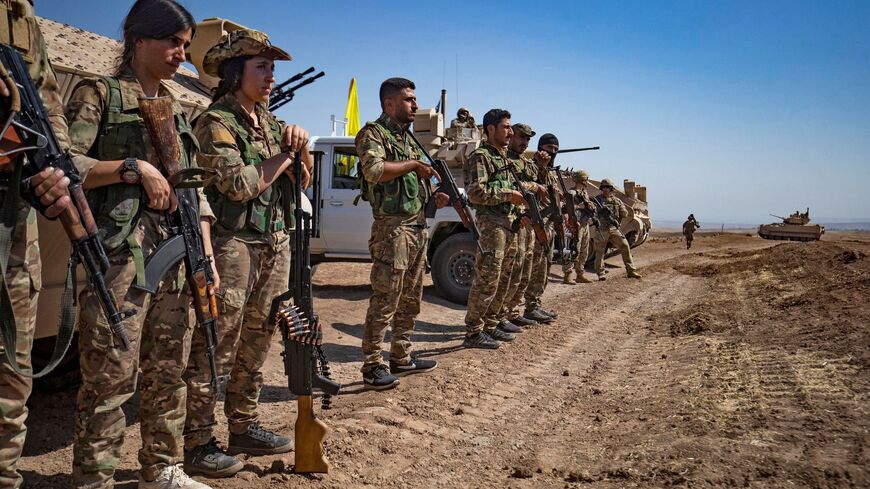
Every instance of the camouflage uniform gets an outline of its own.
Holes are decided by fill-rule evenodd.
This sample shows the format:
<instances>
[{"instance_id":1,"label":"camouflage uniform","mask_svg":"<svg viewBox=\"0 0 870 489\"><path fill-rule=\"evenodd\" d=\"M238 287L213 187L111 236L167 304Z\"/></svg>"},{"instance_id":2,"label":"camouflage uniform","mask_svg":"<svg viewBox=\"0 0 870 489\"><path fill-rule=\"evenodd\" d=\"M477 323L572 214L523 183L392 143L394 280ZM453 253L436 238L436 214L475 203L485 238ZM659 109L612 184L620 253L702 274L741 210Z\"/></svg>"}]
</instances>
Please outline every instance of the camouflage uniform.
<instances>
[{"instance_id":1,"label":"camouflage uniform","mask_svg":"<svg viewBox=\"0 0 870 489\"><path fill-rule=\"evenodd\" d=\"M543 244L535 240L532 262L532 272L529 284L525 293L525 311L529 312L541 306L541 298L548 283L549 273L552 263L552 258L551 254L547 252ZM543 185L551 184L557 186L558 184L551 172L538 168L537 182ZM548 236L552 237L552 227L548 217L544 216L545 229L546 229ZM549 200L545 199L540 201L540 208L545 208Z\"/></svg>"},{"instance_id":2,"label":"camouflage uniform","mask_svg":"<svg viewBox=\"0 0 870 489\"><path fill-rule=\"evenodd\" d=\"M686 245L687 249L691 248L693 240L693 236L696 229L700 227L699 223L693 218L695 217L691 217L684 222L682 227L684 236L686 240Z\"/></svg>"},{"instance_id":3,"label":"camouflage uniform","mask_svg":"<svg viewBox=\"0 0 870 489\"><path fill-rule=\"evenodd\" d=\"M565 263L562 267L563 271L566 276L571 272L576 270L577 274L582 276L589 253L589 247L591 239L590 222L590 217L582 212L584 202L591 201L586 190L587 189L575 190L569 190L575 197L575 201L580 207L575 211L578 222L578 228L573 239L576 243L577 250L577 255L574 261Z\"/></svg>"},{"instance_id":4,"label":"camouflage uniform","mask_svg":"<svg viewBox=\"0 0 870 489\"><path fill-rule=\"evenodd\" d=\"M406 365L410 363L411 337L422 298L422 279L426 261L428 237L425 214L425 207L432 195L430 181L420 180L414 171L386 182L378 183L384 171L384 163L420 159L419 149L404 133L404 128L384 113L374 122L370 122L357 134L355 142L365 180L364 190L365 196L372 206L374 218L369 245L372 258L371 281L373 291L366 315L362 345L364 359L362 370L364 375L382 363L381 345L387 328L392 328L392 341L390 359L397 364Z\"/></svg>"},{"instance_id":5,"label":"camouflage uniform","mask_svg":"<svg viewBox=\"0 0 870 489\"><path fill-rule=\"evenodd\" d=\"M284 225L284 199L289 187L280 185L289 181L282 176L273 186L261 193L259 189L259 175L256 164L281 153L281 138L285 127L261 103L256 105L257 125L232 93L223 96L198 118L194 132L200 144L200 166L217 170L219 181L205 192L217 218L212 230L214 257L222 281L218 295L219 318L217 322L218 340L215 357L219 375L229 375L224 408L230 432L243 435L257 419L258 398L263 384L262 368L270 349L277 324L269 315L272 299L287 290L291 263L290 240ZM190 450L212 439L215 420L216 393L210 387L211 375L205 353L205 337L198 327L194 334L189 366L184 375L188 388L188 416L184 429L185 449Z\"/></svg>"},{"instance_id":6,"label":"camouflage uniform","mask_svg":"<svg viewBox=\"0 0 870 489\"><path fill-rule=\"evenodd\" d=\"M120 310L136 309L136 314L124 322L133 346L128 352L116 348L98 299L89 287L80 295L79 344L82 385L78 392L73 459L73 485L77 487L105 487L113 485L113 474L119 462L126 419L121 407L135 392L139 368L143 373L140 407L142 446L139 452L140 472L144 480L152 480L166 467L181 462L181 436L185 415L185 388L182 375L187 362L194 319L181 265L172 266L153 296L133 286L143 280L141 256L147 256L169 236L163 226L163 213L146 208L142 186L119 183L90 190L88 196L111 264L104 279ZM138 109L138 98L145 95L130 71L119 77L85 80L76 87L67 107L72 154L83 179L98 161L109 161L133 157L148 161L157 161ZM180 105L172 103L180 141L182 166L193 166L196 145ZM200 212L210 218L211 211L200 192ZM166 86L160 86L159 95L172 96Z\"/></svg>"},{"instance_id":7,"label":"camouflage uniform","mask_svg":"<svg viewBox=\"0 0 870 489\"><path fill-rule=\"evenodd\" d=\"M12 304L17 328L16 354L19 365L22 369L31 367L30 353L36 324L36 306L41 284L41 269L36 212L22 201L19 206L5 280ZM46 109L57 139L63 148L68 148L67 127L57 81L48 59L44 41L35 18L32 3L19 0L0 0L0 21L5 28L0 28L0 42L16 47L28 63L29 71ZM18 375L4 362L0 360L0 487L20 487L24 482L17 470L17 463L24 445L26 430L24 423L28 413L26 402L32 388L32 379ZM5 201L9 174L0 169L0 206ZM5 354L0 343L0 358Z\"/></svg>"},{"instance_id":8,"label":"camouflage uniform","mask_svg":"<svg viewBox=\"0 0 870 489\"><path fill-rule=\"evenodd\" d=\"M517 251L511 274L508 288L502 310L502 317L509 320L517 318L520 314L518 307L522 301L531 278L536 237L530 225L518 228L517 237ZM514 165L521 180L525 182L535 182L537 175L537 169L535 163L512 150L507 149L507 158Z\"/></svg>"},{"instance_id":9,"label":"camouflage uniform","mask_svg":"<svg viewBox=\"0 0 870 489\"><path fill-rule=\"evenodd\" d=\"M593 240L596 254L595 267L597 273L599 277L603 275L603 270L604 256L608 244L615 246L621 254L627 271L632 272L637 271L634 266L629 244L619 228L606 221L599 210L598 218L600 223L599 227L593 234ZM624 220L630 215L625 205L621 200L614 196L607 198L601 196L600 201L612 211L612 215L620 222Z\"/></svg>"},{"instance_id":10,"label":"camouflage uniform","mask_svg":"<svg viewBox=\"0 0 870 489\"><path fill-rule=\"evenodd\" d=\"M476 256L475 273L468 299L468 308L465 320L468 337L483 331L490 333L496 329L508 291L507 282L501 280L502 273L510 275L517 252L517 235L511 230L515 214L515 207L507 201L516 186L504 172L497 173L498 169L509 163L504 150L486 143L471 154L464 167L464 179L469 200L476 212L477 225L480 229L482 248L490 253Z\"/></svg>"}]
</instances>

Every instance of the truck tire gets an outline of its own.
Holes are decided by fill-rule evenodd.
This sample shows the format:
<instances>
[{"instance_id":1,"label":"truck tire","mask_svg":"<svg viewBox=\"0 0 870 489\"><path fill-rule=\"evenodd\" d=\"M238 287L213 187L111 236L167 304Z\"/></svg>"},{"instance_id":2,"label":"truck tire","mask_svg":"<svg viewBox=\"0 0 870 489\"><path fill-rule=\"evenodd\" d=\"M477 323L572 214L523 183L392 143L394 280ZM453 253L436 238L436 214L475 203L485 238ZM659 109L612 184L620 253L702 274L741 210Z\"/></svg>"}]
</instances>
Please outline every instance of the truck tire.
<instances>
[{"instance_id":1,"label":"truck tire","mask_svg":"<svg viewBox=\"0 0 870 489\"><path fill-rule=\"evenodd\" d=\"M470 233L462 232L451 236L441 242L434 254L431 265L431 272L433 281L440 295L451 302L463 305L467 304L468 296L475 272L476 246Z\"/></svg>"}]
</instances>

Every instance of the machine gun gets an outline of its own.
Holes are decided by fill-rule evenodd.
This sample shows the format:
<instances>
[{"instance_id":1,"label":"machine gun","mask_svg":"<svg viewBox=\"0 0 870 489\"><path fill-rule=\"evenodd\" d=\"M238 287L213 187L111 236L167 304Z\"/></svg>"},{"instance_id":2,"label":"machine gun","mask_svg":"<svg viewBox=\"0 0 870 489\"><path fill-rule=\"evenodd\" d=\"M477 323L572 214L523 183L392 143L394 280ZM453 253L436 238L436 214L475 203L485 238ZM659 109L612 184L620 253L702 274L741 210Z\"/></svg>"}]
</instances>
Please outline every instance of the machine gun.
<instances>
[{"instance_id":1,"label":"machine gun","mask_svg":"<svg viewBox=\"0 0 870 489\"><path fill-rule=\"evenodd\" d=\"M179 159L180 152L171 97L139 98L139 107L161 170L173 188L178 204L176 211L166 214L166 220L171 237L163 241L145 261L145 284L133 286L151 294L157 293L159 284L170 268L183 260L186 278L191 294L197 322L205 337L207 357L211 372L211 385L216 393L218 377L215 360L215 350L217 342L216 320L218 316L211 259L206 254L200 222L199 199L195 188L205 183L194 178L208 174L207 170L196 168L182 169Z\"/></svg>"},{"instance_id":2,"label":"machine gun","mask_svg":"<svg viewBox=\"0 0 870 489\"><path fill-rule=\"evenodd\" d=\"M519 227L520 223L522 217L529 217L537 240L543 247L546 253L549 253L549 238L538 203L536 195L522 186L522 182L519 177L513 165L508 162L502 167L496 170L498 172L506 172L510 174L516 187L521 193L526 202L526 211L515 220L513 225L515 233Z\"/></svg>"},{"instance_id":3,"label":"machine gun","mask_svg":"<svg viewBox=\"0 0 870 489\"><path fill-rule=\"evenodd\" d=\"M557 151L558 154L585 151L595 150L599 150L600 149L599 145L594 147L575 148L569 149L561 149Z\"/></svg>"},{"instance_id":4,"label":"machine gun","mask_svg":"<svg viewBox=\"0 0 870 489\"><path fill-rule=\"evenodd\" d=\"M312 215L302 209L302 164L299 152L294 155L293 169L296 182L293 186L295 208L293 212L294 225L293 268L287 292L273 299L272 314L282 332L284 367L291 393L297 396L297 420L295 426L295 473L328 473L329 466L323 454L323 440L330 429L314 415L312 394L315 388L323 391L322 409L330 408L330 396L338 394L341 386L329 378L329 366L321 346L323 340L322 327L313 306L312 277L310 258L310 238L315 227L312 223ZM293 298L293 305L281 308L281 303ZM285 210L289 211L288 199L285 195ZM285 212L285 220L289 219L289 212Z\"/></svg>"},{"instance_id":5,"label":"machine gun","mask_svg":"<svg viewBox=\"0 0 870 489\"><path fill-rule=\"evenodd\" d=\"M285 88L290 84L296 82L315 70L314 66L293 76L275 87L270 95L269 106L269 110L274 111L293 100L296 90L312 83L326 74L323 70L319 73L306 79L291 87Z\"/></svg>"},{"instance_id":6,"label":"machine gun","mask_svg":"<svg viewBox=\"0 0 870 489\"><path fill-rule=\"evenodd\" d=\"M432 159L410 129L405 131L417 145L439 177L440 185L437 191L445 193L450 199L450 203L456 211L463 225L470 231L480 253L485 254L493 252L482 249L480 242L480 232L475 221L466 195L460 192L445 161L437 159ZM429 204L431 207L427 211L427 217L434 217L434 209L435 201L433 197Z\"/></svg>"},{"instance_id":7,"label":"machine gun","mask_svg":"<svg viewBox=\"0 0 870 489\"><path fill-rule=\"evenodd\" d=\"M612 211L612 209L602 202L600 194L594 197L594 200L598 207L598 212L600 215L608 225L618 228L620 227L620 223L618 219L614 216ZM600 224L596 224L596 228L600 226Z\"/></svg>"},{"instance_id":8,"label":"machine gun","mask_svg":"<svg viewBox=\"0 0 870 489\"><path fill-rule=\"evenodd\" d=\"M100 303L114 338L125 352L130 349L130 340L122 321L135 314L135 310L119 311L114 298L105 283L104 274L110 264L99 237L97 226L82 187L82 180L68 152L62 150L52 128L26 64L17 50L5 44L0 44L0 75L10 91L8 107L0 107L0 112L5 114L2 131L3 145L0 156L10 162L26 154L28 165L15 165L17 175L10 183L7 199L11 209L17 209L19 192L33 206L42 211L44 207L33 193L30 179L45 168L53 167L63 170L70 183L68 189L73 206L59 216L73 249L70 260L66 287L63 295L62 314L57 343L47 366L37 375L21 372L16 360L14 347L6 347L6 358L12 368L26 376L41 377L50 372L64 356L72 338L74 326L76 305L75 270L80 262L84 267L90 286ZM5 345L16 345L14 319L0 315L3 325L4 341ZM8 296L4 294L0 310L12 311ZM2 224L9 227L13 226L17 211L13 211L10 223L4 218ZM10 241L2 245L12 246ZM8 253L8 248L0 250ZM1 272L5 272L5 263Z\"/></svg>"}]
</instances>

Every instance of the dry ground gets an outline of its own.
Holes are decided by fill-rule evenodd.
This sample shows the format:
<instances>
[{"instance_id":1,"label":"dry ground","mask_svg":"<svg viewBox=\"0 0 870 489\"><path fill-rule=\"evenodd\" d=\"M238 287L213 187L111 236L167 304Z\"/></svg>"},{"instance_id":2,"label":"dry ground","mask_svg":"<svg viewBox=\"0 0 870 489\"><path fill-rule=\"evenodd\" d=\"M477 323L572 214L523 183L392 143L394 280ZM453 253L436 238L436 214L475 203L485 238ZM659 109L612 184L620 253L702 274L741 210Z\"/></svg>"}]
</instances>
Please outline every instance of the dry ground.
<instances>
[{"instance_id":1,"label":"dry ground","mask_svg":"<svg viewBox=\"0 0 870 489\"><path fill-rule=\"evenodd\" d=\"M441 362L433 373L404 378L399 388L383 393L361 391L359 345L369 290L368 264L322 264L316 275L316 306L329 328L326 348L336 378L345 385L332 410L318 413L333 430L327 441L332 468L330 475L311 477L283 473L290 457L250 457L244 470L231 480L206 481L217 488L266 487L633 487L869 487L870 437L870 331L870 234L828 233L820 243L768 242L744 233L698 234L692 251L683 250L677 233L663 231L636 252L643 280L626 280L622 268L611 268L608 281L580 286L562 285L554 273L544 301L561 315L556 324L529 329L514 343L495 351L461 350L464 310L437 297L429 284L414 341L419 354ZM21 464L30 487L66 487L69 483L74 392L38 393L33 396L28 444ZM268 363L262 401L263 421L273 428L291 432L296 410L286 389L276 341ZM134 399L127 408L129 427L118 487L135 487L136 452L140 440ZM218 438L226 439L226 425L219 426Z\"/></svg>"}]
</instances>

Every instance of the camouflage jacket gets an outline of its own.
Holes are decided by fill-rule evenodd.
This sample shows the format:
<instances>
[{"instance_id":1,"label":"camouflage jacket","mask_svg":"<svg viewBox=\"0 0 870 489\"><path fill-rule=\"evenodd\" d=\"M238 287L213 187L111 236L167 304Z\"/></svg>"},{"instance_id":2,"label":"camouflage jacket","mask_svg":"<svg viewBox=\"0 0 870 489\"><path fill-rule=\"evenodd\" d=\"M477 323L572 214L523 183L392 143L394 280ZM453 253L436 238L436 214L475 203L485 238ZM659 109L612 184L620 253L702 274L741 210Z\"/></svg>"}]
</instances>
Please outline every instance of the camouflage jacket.
<instances>
[{"instance_id":1,"label":"camouflage jacket","mask_svg":"<svg viewBox=\"0 0 870 489\"><path fill-rule=\"evenodd\" d=\"M501 226L510 228L516 211L513 205L509 203L509 196L517 190L509 174L505 172L496 171L509 163L505 150L497 148L487 142L473 152L467 160L464 166L464 174L465 188L469 201L475 209L477 217L491 219Z\"/></svg>"},{"instance_id":2,"label":"camouflage jacket","mask_svg":"<svg viewBox=\"0 0 870 489\"><path fill-rule=\"evenodd\" d=\"M383 112L378 119L365 125L356 135L355 144L360 159L361 171L367 188L384 183L379 183L384 171L384 162L395 162L420 159L420 150L412 140L406 137L404 128ZM381 214L374 210L376 203L372 203L375 220L382 223L390 223L394 225L425 225L425 207L431 192L418 193L421 203L421 209L414 215L406 216ZM418 185L427 185L431 191L431 183L418 180ZM377 126L385 129L389 136L385 135Z\"/></svg>"},{"instance_id":3,"label":"camouflage jacket","mask_svg":"<svg viewBox=\"0 0 870 489\"><path fill-rule=\"evenodd\" d=\"M599 199L607 208L611 210L612 216L621 223L628 218L630 214L628 209L620 199L614 196L606 198L602 195ZM602 227L605 227L619 229L611 225L604 217L602 210L598 209L598 217Z\"/></svg>"},{"instance_id":4,"label":"camouflage jacket","mask_svg":"<svg viewBox=\"0 0 870 489\"><path fill-rule=\"evenodd\" d=\"M591 217L591 211L587 211L586 207L583 203L587 202L591 202L588 192L584 187L579 190L573 189L569 190L575 197L574 201L576 205L576 209L575 210L578 222L581 226L589 224Z\"/></svg>"},{"instance_id":5,"label":"camouflage jacket","mask_svg":"<svg viewBox=\"0 0 870 489\"><path fill-rule=\"evenodd\" d=\"M700 227L699 223L695 220L685 220L682 227L683 229L683 234L690 235L694 233L696 229Z\"/></svg>"},{"instance_id":6,"label":"camouflage jacket","mask_svg":"<svg viewBox=\"0 0 870 489\"><path fill-rule=\"evenodd\" d=\"M90 171L99 161L90 155L97 140L108 99L108 86L99 79L92 78L81 81L75 88L66 107L66 114L69 126L70 152L73 156L73 161L84 181ZM130 110L137 110L139 97L145 96L138 82L130 71L118 77L125 111L128 104ZM211 209L201 189L198 190L200 216L215 219ZM162 83L158 92L158 96L172 96L171 91ZM173 102L174 113L183 113L179 104ZM149 155L129 155L144 160L150 160ZM151 141L146 131L143 137L146 141Z\"/></svg>"}]
</instances>

